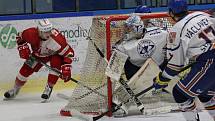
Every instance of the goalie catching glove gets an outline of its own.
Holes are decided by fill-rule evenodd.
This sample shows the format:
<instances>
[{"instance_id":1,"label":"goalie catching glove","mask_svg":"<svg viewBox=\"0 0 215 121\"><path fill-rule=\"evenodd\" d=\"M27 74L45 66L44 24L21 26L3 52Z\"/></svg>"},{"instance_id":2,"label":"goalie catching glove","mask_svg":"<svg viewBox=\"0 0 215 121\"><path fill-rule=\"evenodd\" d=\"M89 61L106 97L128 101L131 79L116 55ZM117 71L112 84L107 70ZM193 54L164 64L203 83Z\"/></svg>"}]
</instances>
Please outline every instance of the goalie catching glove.
<instances>
[{"instance_id":1,"label":"goalie catching glove","mask_svg":"<svg viewBox=\"0 0 215 121\"><path fill-rule=\"evenodd\" d=\"M71 65L69 64L65 64L61 66L61 69L62 73L61 78L65 81L63 82L68 82L70 80L71 76Z\"/></svg>"},{"instance_id":2,"label":"goalie catching glove","mask_svg":"<svg viewBox=\"0 0 215 121\"><path fill-rule=\"evenodd\" d=\"M157 77L156 76L153 80L153 85L155 89L153 92L155 95L155 93L159 93L163 91L164 90L162 89L167 87L169 82L170 82L171 79L166 78L162 76L162 72L160 72Z\"/></svg>"}]
</instances>

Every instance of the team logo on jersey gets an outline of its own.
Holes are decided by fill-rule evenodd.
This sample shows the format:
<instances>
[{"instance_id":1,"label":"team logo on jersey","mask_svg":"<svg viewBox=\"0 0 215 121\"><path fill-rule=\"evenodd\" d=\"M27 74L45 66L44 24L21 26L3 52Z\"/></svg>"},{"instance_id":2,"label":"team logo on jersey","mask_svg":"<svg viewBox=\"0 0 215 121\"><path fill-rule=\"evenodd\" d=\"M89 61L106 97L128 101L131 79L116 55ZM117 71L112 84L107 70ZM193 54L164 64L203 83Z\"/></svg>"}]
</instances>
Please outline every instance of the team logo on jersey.
<instances>
[{"instance_id":1,"label":"team logo on jersey","mask_svg":"<svg viewBox=\"0 0 215 121\"><path fill-rule=\"evenodd\" d=\"M137 50L140 56L145 57L150 57L154 52L156 48L155 44L150 40L142 40L138 43Z\"/></svg>"},{"instance_id":2,"label":"team logo on jersey","mask_svg":"<svg viewBox=\"0 0 215 121\"><path fill-rule=\"evenodd\" d=\"M1 29L0 35L0 39L1 45L5 48L11 49L15 47L16 45L16 39L17 31L14 27L9 24L6 25L6 26Z\"/></svg>"}]
</instances>

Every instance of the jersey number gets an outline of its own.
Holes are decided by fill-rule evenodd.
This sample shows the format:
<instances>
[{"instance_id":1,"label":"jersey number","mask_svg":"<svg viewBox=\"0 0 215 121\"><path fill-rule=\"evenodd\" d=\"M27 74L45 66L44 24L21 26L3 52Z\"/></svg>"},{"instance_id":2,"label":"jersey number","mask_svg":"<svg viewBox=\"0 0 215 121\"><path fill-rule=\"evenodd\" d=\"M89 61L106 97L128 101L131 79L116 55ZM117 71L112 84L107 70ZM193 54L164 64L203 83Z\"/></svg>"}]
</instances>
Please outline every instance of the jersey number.
<instances>
[{"instance_id":1,"label":"jersey number","mask_svg":"<svg viewBox=\"0 0 215 121\"><path fill-rule=\"evenodd\" d=\"M212 33L214 39L215 37L215 30L210 26L204 30L200 33L199 34L199 38L200 38L204 39L207 43L211 43L213 41L215 41L209 38L209 33Z\"/></svg>"}]
</instances>

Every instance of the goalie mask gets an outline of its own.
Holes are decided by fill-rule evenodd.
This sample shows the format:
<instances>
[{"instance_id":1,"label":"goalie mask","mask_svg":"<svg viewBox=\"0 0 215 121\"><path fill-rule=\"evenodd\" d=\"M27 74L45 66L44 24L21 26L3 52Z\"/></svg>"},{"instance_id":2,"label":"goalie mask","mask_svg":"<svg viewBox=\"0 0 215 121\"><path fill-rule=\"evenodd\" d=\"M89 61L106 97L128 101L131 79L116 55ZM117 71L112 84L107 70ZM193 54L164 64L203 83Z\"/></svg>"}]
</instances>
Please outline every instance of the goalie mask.
<instances>
[{"instance_id":1,"label":"goalie mask","mask_svg":"<svg viewBox=\"0 0 215 121\"><path fill-rule=\"evenodd\" d=\"M39 32L39 34L42 39L48 39L49 38L51 34L51 29L52 31L53 27L49 20L47 19L41 19L43 20L38 20L37 25L38 23L37 27Z\"/></svg>"},{"instance_id":2,"label":"goalie mask","mask_svg":"<svg viewBox=\"0 0 215 121\"><path fill-rule=\"evenodd\" d=\"M137 38L141 38L143 35L145 31L144 24L140 17L136 15L131 15L125 22L124 27L125 31L124 40L129 40Z\"/></svg>"}]
</instances>

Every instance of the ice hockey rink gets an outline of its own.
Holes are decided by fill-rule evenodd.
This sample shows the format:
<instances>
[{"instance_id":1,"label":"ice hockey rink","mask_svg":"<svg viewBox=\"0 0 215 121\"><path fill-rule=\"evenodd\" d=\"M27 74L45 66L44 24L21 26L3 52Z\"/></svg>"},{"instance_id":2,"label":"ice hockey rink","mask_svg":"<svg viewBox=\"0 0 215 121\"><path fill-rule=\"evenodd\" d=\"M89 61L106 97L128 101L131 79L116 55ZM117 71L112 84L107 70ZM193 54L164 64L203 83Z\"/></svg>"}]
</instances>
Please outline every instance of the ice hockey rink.
<instances>
[{"instance_id":1,"label":"ice hockey rink","mask_svg":"<svg viewBox=\"0 0 215 121\"><path fill-rule=\"evenodd\" d=\"M61 108L65 106L67 104L67 100L61 99L55 94L59 93L63 93L68 95L71 94L71 90L65 90L63 91L54 91L54 93L53 93L50 101L46 103L41 103L40 93L29 94L25 94L21 93L15 99L11 100L7 100L7 101L3 100L3 96L1 96L0 101L0 115L1 113L0 121L87 121L79 117L64 117L60 116L59 112ZM184 118L182 113L170 113L166 114L162 114L153 116L147 116L139 115L126 117L122 118L104 117L97 121L186 121ZM200 117L200 121L213 121L211 117L207 114L209 113L203 111L199 113Z\"/></svg>"}]
</instances>

